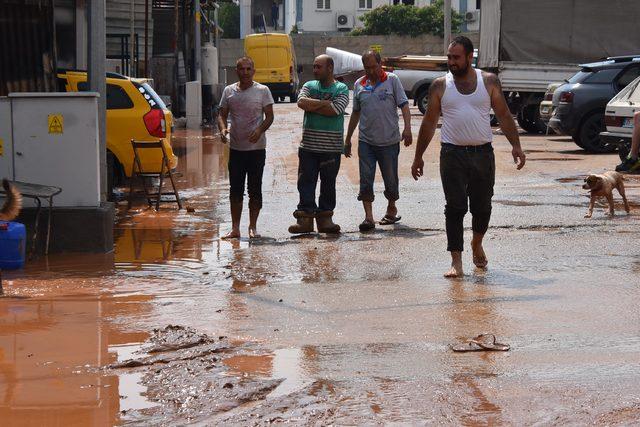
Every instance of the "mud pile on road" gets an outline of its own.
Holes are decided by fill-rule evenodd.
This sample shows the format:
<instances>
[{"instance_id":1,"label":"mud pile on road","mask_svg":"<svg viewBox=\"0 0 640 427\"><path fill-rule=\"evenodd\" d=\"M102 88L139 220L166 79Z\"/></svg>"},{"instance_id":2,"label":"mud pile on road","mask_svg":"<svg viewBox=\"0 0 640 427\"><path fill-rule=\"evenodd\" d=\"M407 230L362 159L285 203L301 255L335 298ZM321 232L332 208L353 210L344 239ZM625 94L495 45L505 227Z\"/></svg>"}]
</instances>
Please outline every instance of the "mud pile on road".
<instances>
[{"instance_id":1,"label":"mud pile on road","mask_svg":"<svg viewBox=\"0 0 640 427\"><path fill-rule=\"evenodd\" d=\"M234 345L224 336L213 338L186 327L170 325L161 329L156 329L138 353L141 357L106 366L107 372L116 374L142 373L142 385L147 387L146 399L155 406L141 410L121 412L122 423L130 425L180 424L186 422L237 422L257 424L285 421L300 423L329 422L334 411L335 391L331 383L316 381L303 389L289 395L268 399L269 394L282 383L284 379L231 375L223 359L249 353L260 352L258 348L246 344Z\"/></svg>"}]
</instances>

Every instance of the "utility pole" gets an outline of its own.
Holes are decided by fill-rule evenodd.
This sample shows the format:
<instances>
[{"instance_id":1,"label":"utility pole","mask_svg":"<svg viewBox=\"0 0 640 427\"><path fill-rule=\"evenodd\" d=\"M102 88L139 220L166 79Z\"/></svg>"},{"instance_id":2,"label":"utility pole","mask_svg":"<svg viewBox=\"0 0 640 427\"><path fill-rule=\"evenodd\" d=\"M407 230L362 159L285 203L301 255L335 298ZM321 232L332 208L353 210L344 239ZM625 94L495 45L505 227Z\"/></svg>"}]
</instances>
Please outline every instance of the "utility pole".
<instances>
[{"instance_id":1,"label":"utility pole","mask_svg":"<svg viewBox=\"0 0 640 427\"><path fill-rule=\"evenodd\" d=\"M201 18L200 1L196 0L193 4L194 8L194 67L195 71L194 76L196 81L201 81Z\"/></svg>"},{"instance_id":2,"label":"utility pole","mask_svg":"<svg viewBox=\"0 0 640 427\"><path fill-rule=\"evenodd\" d=\"M129 67L129 76L137 77L137 65L134 58L135 48L136 43L135 42L135 0L131 0L130 5L130 49L129 60L130 58Z\"/></svg>"},{"instance_id":3,"label":"utility pole","mask_svg":"<svg viewBox=\"0 0 640 427\"><path fill-rule=\"evenodd\" d=\"M444 55L446 56L448 51L448 47L450 43L451 39L451 0L444 0Z\"/></svg>"},{"instance_id":4,"label":"utility pole","mask_svg":"<svg viewBox=\"0 0 640 427\"><path fill-rule=\"evenodd\" d=\"M88 65L88 79L90 91L99 93L98 104L99 153L100 183L101 201L105 202L107 199L107 171L106 148L106 73L105 69L106 55L106 30L105 7L105 0L95 0L87 2L89 14L88 21L88 54L89 58Z\"/></svg>"}]
</instances>

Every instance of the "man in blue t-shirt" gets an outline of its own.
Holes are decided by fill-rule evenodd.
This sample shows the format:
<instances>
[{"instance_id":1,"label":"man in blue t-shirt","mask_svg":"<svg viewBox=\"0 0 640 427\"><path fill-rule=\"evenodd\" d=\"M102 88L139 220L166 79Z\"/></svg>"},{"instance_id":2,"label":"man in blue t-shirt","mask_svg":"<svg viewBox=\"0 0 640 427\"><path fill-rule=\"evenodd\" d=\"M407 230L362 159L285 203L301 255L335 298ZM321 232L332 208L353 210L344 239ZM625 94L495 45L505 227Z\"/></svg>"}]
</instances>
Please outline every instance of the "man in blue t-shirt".
<instances>
[{"instance_id":1,"label":"man in blue t-shirt","mask_svg":"<svg viewBox=\"0 0 640 427\"><path fill-rule=\"evenodd\" d=\"M408 100L399 79L395 74L383 71L381 64L381 58L378 52L368 51L362 57L366 75L356 81L354 88L353 111L350 119L345 146L345 152L348 158L351 153L351 137L359 121L358 153L360 176L360 188L358 200L362 201L365 212L365 220L359 225L360 231L368 231L375 228L372 207L374 196L373 187L377 163L380 168L385 187L384 195L388 201L386 213L380 221L381 225L393 224L401 220L395 203L399 198L398 158L400 150L399 142L403 140L406 147L411 146L412 138ZM404 122L404 131L400 134L398 123L398 107L401 110Z\"/></svg>"}]
</instances>

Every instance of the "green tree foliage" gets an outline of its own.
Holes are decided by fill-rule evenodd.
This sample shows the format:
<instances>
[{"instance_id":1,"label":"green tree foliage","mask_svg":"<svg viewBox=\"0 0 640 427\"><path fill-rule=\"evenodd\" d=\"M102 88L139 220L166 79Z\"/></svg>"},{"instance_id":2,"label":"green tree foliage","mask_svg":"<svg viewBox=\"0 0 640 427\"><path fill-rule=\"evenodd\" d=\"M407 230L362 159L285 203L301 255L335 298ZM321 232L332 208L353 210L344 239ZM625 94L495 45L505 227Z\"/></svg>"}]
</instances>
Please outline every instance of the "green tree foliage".
<instances>
[{"instance_id":1,"label":"green tree foliage","mask_svg":"<svg viewBox=\"0 0 640 427\"><path fill-rule=\"evenodd\" d=\"M219 18L220 26L224 32L222 36L224 38L240 38L240 10L239 6L231 2L220 3Z\"/></svg>"},{"instance_id":2,"label":"green tree foliage","mask_svg":"<svg viewBox=\"0 0 640 427\"><path fill-rule=\"evenodd\" d=\"M366 13L360 18L365 27L353 30L350 35L398 35L415 37L424 34L432 34L442 37L444 33L444 0L436 0L432 5L425 7L420 7L405 5L385 5ZM462 16L452 9L452 33L459 32L462 22Z\"/></svg>"}]
</instances>

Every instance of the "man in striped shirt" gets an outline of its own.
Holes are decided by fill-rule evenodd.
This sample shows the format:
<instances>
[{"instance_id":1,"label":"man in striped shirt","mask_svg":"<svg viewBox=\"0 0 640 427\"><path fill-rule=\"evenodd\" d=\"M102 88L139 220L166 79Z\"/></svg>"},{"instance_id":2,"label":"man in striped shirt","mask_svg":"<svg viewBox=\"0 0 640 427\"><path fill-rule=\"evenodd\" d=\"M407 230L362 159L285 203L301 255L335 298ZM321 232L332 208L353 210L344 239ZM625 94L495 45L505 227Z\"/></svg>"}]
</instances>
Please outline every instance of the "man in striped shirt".
<instances>
[{"instance_id":1,"label":"man in striped shirt","mask_svg":"<svg viewBox=\"0 0 640 427\"><path fill-rule=\"evenodd\" d=\"M289 227L289 232L294 234L314 232L314 219L315 217L319 233L339 233L340 227L331 220L336 203L336 179L339 169L343 147L344 113L349 101L349 93L346 85L335 80L333 74L334 65L331 56L321 55L314 59L313 70L315 80L305 83L299 94L297 106L304 111L303 134L298 153L299 161L297 186L300 198L297 209L294 213L297 223ZM317 204L315 194L318 178L320 178L320 193Z\"/></svg>"}]
</instances>

